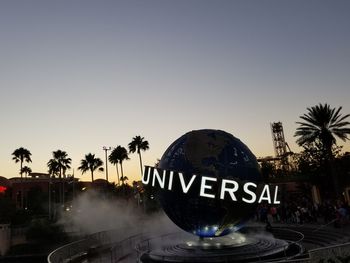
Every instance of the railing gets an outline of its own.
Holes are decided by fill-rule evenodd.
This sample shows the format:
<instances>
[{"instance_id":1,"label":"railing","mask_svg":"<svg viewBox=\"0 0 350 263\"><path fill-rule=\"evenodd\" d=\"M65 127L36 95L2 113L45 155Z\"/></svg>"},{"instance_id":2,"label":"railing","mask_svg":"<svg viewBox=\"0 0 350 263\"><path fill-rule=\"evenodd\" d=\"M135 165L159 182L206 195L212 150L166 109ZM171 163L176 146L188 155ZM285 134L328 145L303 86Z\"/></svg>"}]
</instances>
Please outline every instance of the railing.
<instances>
[{"instance_id":1,"label":"railing","mask_svg":"<svg viewBox=\"0 0 350 263\"><path fill-rule=\"evenodd\" d=\"M170 240L173 242L175 239L179 239L179 242L184 240L189 237L188 234L181 232L177 232L175 233L169 233L159 236L149 237L136 244L137 262L141 262L140 258L144 253L148 253L153 250L158 248L162 249L166 248ZM285 262L291 258L287 252L291 245L295 245L300 246L300 242L304 239L304 235L300 232L288 229L277 229L279 238L284 234L287 240L287 235L288 237L289 244L275 248L283 251L284 256L280 258L266 260L263 255L259 255L260 251L256 252L256 256L257 262L270 262L274 261L278 262L283 260ZM153 254L152 257L162 261L168 262L174 260L180 260L181 258L174 255L168 256L167 255ZM224 262L231 262L232 256L229 255L225 256L220 256L220 259ZM301 252L292 256L299 256L303 253L302 249ZM309 262L300 260L295 262Z\"/></svg>"},{"instance_id":2,"label":"railing","mask_svg":"<svg viewBox=\"0 0 350 263\"><path fill-rule=\"evenodd\" d=\"M149 234L131 233L132 230L125 231L125 229L118 229L116 230L99 232L88 236L81 240L67 244L55 250L49 255L47 259L49 263L61 263L70 262L81 257L87 256L89 250L93 248L100 249L103 253L104 257L109 261L115 263L122 261L127 258L132 262L141 262L140 258L143 253L150 252L152 249L166 246L169 239L174 241L174 238L182 239L187 236L185 233L171 233L159 236L150 236ZM322 258L326 263L329 259L335 261L344 258L350 257L350 243L346 243L338 245L315 249L308 251L304 258L298 259L291 259L287 257L273 260L273 262L307 263L314 262L321 262ZM284 231L293 232L297 235L292 238L291 243L299 244L303 240L303 235L299 232L287 229L281 229L277 237L282 237ZM257 257L259 262L264 262L264 258ZM285 246L284 250L286 254L287 247ZM227 257L227 263L231 259ZM164 260L168 258L164 255Z\"/></svg>"},{"instance_id":3,"label":"railing","mask_svg":"<svg viewBox=\"0 0 350 263\"><path fill-rule=\"evenodd\" d=\"M126 258L128 258L130 262L135 261L133 262L138 262L140 256L135 249L138 243L145 239L145 238L144 234L138 234L129 237L117 243L110 248L110 254L111 262L116 263L121 261Z\"/></svg>"},{"instance_id":4,"label":"railing","mask_svg":"<svg viewBox=\"0 0 350 263\"><path fill-rule=\"evenodd\" d=\"M325 248L321 248L315 249L309 251L310 258L310 262L350 262L350 242L348 243L331 246Z\"/></svg>"},{"instance_id":5,"label":"railing","mask_svg":"<svg viewBox=\"0 0 350 263\"><path fill-rule=\"evenodd\" d=\"M89 251L94 250L108 249L112 255L112 248L118 244L129 239L131 239L136 235L131 233L134 232L131 230L126 231L122 229L117 229L115 230L103 231L89 235L83 239L78 241L73 242L58 248L49 254L47 261L50 263L62 263L69 262L80 257L83 257L87 255ZM119 255L114 250L114 255ZM126 233L130 233L130 231L132 236L130 236ZM112 262L118 262L117 260Z\"/></svg>"}]
</instances>

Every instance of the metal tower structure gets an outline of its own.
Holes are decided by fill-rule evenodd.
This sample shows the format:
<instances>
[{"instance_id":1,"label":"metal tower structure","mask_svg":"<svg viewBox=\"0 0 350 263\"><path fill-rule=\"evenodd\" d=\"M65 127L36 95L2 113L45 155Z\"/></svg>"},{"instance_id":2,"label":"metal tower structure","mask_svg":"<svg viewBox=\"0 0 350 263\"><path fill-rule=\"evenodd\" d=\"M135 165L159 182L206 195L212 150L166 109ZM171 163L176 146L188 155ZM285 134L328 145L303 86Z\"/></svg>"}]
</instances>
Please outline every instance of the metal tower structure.
<instances>
[{"instance_id":1,"label":"metal tower structure","mask_svg":"<svg viewBox=\"0 0 350 263\"><path fill-rule=\"evenodd\" d=\"M282 123L280 122L273 122L275 123L271 123L271 128L273 141L275 153L276 157L281 158L286 156L287 152L287 146L289 150L289 147L285 140Z\"/></svg>"}]
</instances>

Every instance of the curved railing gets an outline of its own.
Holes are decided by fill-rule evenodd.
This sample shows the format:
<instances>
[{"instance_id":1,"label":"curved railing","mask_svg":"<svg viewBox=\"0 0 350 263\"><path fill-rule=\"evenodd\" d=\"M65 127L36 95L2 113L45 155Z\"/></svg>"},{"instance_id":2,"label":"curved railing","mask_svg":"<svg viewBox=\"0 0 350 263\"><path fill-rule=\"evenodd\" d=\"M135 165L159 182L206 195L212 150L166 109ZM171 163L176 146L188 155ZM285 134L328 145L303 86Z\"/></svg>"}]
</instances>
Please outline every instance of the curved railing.
<instances>
[{"instance_id":1,"label":"curved railing","mask_svg":"<svg viewBox=\"0 0 350 263\"><path fill-rule=\"evenodd\" d=\"M96 251L107 250L111 254L111 258L120 258L124 257L115 249L118 245L126 251L126 243L136 240L136 236L141 236L140 234L132 233L137 231L130 230L126 231L123 229L116 229L114 230L104 231L92 234L87 236L83 239L67 244L58 248L49 254L47 258L48 263L63 263L71 261L88 255L89 251ZM116 259L112 262L118 262L118 260ZM132 246L132 250L134 250L134 246Z\"/></svg>"},{"instance_id":2,"label":"curved railing","mask_svg":"<svg viewBox=\"0 0 350 263\"><path fill-rule=\"evenodd\" d=\"M112 232L118 231L116 230L111 231L104 231L92 234L87 236L83 239L67 244L58 248L49 254L47 260L50 263L60 263L67 262L77 257L82 256L87 253L90 248L96 246L100 246L111 243Z\"/></svg>"},{"instance_id":3,"label":"curved railing","mask_svg":"<svg viewBox=\"0 0 350 263\"><path fill-rule=\"evenodd\" d=\"M142 254L147 253L157 248L166 248L167 244L170 240L174 241L174 239L184 240L184 238L188 237L188 234L181 232L174 233L169 233L162 235L158 236L148 237L143 240L137 244L135 248L137 255L138 260ZM268 262L286 260L293 258L287 254L287 252L291 245L295 245L301 248L300 242L304 239L304 235L298 231L287 229L278 228L274 230L276 232L272 234L274 234L279 238L285 239L289 241L289 244L278 247L284 252L284 256L280 258L272 259L274 260L269 259ZM180 259L180 257L163 255L157 255L158 260L165 261L169 261L173 260ZM261 263L267 260L260 256L258 251L256 257ZM303 253L302 248L300 252L292 256L294 257L299 256ZM227 257L225 262L230 262L230 256ZM139 260L136 262L140 262Z\"/></svg>"},{"instance_id":4,"label":"curved railing","mask_svg":"<svg viewBox=\"0 0 350 263\"><path fill-rule=\"evenodd\" d=\"M77 261L85 256L88 256L88 252L94 249L98 250L109 259L112 263L123 261L126 257L132 262L140 262L140 258L142 254L148 252L157 247L167 245L167 241L172 240L176 237L180 239L186 237L187 233L170 233L159 236L152 236L148 234L139 233L135 230L116 229L116 230L103 231L88 236L81 240L70 243L55 250L49 255L47 259L49 263L61 263L70 262L76 259ZM286 257L273 260L275 262L284 262L305 263L317 258L328 256L329 258L337 256L350 256L350 243L346 243L333 246L325 247L311 250L306 253L304 258L298 259L293 259ZM302 233L294 230L278 228L275 234L277 238L287 239L290 243L300 244L304 237ZM260 262L265 261L261 257ZM284 251L288 248L286 245Z\"/></svg>"}]
</instances>

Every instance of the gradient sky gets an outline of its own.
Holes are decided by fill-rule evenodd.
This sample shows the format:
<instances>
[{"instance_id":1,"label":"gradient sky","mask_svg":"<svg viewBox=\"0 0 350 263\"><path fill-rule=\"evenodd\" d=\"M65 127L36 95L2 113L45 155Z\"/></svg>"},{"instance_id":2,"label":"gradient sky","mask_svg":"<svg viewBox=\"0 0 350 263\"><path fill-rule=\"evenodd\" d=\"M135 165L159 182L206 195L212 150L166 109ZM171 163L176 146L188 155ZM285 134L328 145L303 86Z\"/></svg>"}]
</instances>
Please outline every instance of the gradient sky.
<instances>
[{"instance_id":1,"label":"gradient sky","mask_svg":"<svg viewBox=\"0 0 350 263\"><path fill-rule=\"evenodd\" d=\"M103 146L127 145L133 136L141 134L150 142L150 150L144 153L144 164L153 165L171 143L187 131L204 128L222 129L238 137L258 156L274 155L269 122L283 121L286 139L294 152L300 151L293 136L299 116L306 112L306 108L325 101L334 107L343 106L343 113L350 113L350 1L246 1L192 1L188 0L170 1L10 1L0 1L0 120L1 126L0 149L0 176L11 177L18 175L19 165L10 160L13 150L22 146L31 151L33 163L29 165L35 172L47 172L46 164L53 150L64 149L73 160L76 176L81 176L77 169L84 154L91 152L104 159ZM124 163L125 174L132 180L139 178L138 156L131 154L131 160ZM115 171L110 164L110 179L117 180ZM87 174L81 178L89 180L91 175ZM102 178L105 174L101 173L94 178ZM344 150L350 150L348 141Z\"/></svg>"}]
</instances>

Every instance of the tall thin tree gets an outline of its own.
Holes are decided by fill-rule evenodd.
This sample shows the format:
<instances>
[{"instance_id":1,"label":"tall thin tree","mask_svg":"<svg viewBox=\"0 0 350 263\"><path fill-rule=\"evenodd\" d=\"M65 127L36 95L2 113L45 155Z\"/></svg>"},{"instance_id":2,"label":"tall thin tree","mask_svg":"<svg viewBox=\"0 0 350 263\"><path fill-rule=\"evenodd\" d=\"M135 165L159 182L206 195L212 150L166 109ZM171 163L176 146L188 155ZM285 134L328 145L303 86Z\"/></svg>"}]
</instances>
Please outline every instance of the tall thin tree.
<instances>
[{"instance_id":1,"label":"tall thin tree","mask_svg":"<svg viewBox=\"0 0 350 263\"><path fill-rule=\"evenodd\" d=\"M52 188L51 190L52 178L55 182L55 178L59 176L60 169L58 161L55 159L50 159L48 163L47 162L49 177L48 187L49 191L48 206L48 211L49 219L51 219L52 211L51 213L52 208L52 204L51 206L52 200ZM54 202L57 202L55 193L57 192L54 189L53 194L53 198ZM54 205L54 216L56 213L56 208ZM59 188L59 192L61 192L60 189L62 188ZM54 187L57 184L53 184Z\"/></svg>"},{"instance_id":2,"label":"tall thin tree","mask_svg":"<svg viewBox=\"0 0 350 263\"><path fill-rule=\"evenodd\" d=\"M57 166L56 169L58 169L59 173L58 172L60 183L60 195L59 193L60 198L60 202L63 206L64 205L65 199L65 188L64 181L66 173L67 170L71 168L70 165L72 160L68 156L68 155L65 151L59 150L57 150L52 152L53 156L53 158L49 160L47 166L55 164Z\"/></svg>"},{"instance_id":3,"label":"tall thin tree","mask_svg":"<svg viewBox=\"0 0 350 263\"><path fill-rule=\"evenodd\" d=\"M20 165L20 169L21 183L21 200L20 207L23 208L24 202L23 203L24 197L24 192L23 194L24 189L23 184L23 163L26 162L28 163L33 161L31 159L31 155L30 151L22 147L21 147L17 149L12 153L13 158L12 158L17 164L19 161Z\"/></svg>"},{"instance_id":4,"label":"tall thin tree","mask_svg":"<svg viewBox=\"0 0 350 263\"><path fill-rule=\"evenodd\" d=\"M32 173L32 169L31 168L27 166L23 166L22 170L22 174L24 174L26 179L27 179L28 175L30 175ZM25 191L25 200L24 198L25 207L27 210L28 204L28 191Z\"/></svg>"},{"instance_id":5,"label":"tall thin tree","mask_svg":"<svg viewBox=\"0 0 350 263\"><path fill-rule=\"evenodd\" d=\"M149 149L149 144L147 140L144 140L144 137L138 136L134 136L136 137L133 137L131 142L128 144L129 152L131 153L133 153L137 152L139 156L140 167L141 173L141 179L143 175L143 167L142 160L141 151L145 151Z\"/></svg>"},{"instance_id":6,"label":"tall thin tree","mask_svg":"<svg viewBox=\"0 0 350 263\"><path fill-rule=\"evenodd\" d=\"M114 165L116 166L117 176L117 184L119 187L120 183L120 179L118 166L119 162L119 158L118 153L115 149L113 150L112 151L108 157L109 162Z\"/></svg>"},{"instance_id":7,"label":"tall thin tree","mask_svg":"<svg viewBox=\"0 0 350 263\"><path fill-rule=\"evenodd\" d=\"M121 178L125 178L124 176L123 165L123 161L128 160L129 160L128 153L128 151L123 147L119 145L110 153L113 159L113 160L117 160L116 164L119 163L121 172ZM121 180L123 185L125 180Z\"/></svg>"}]
</instances>

